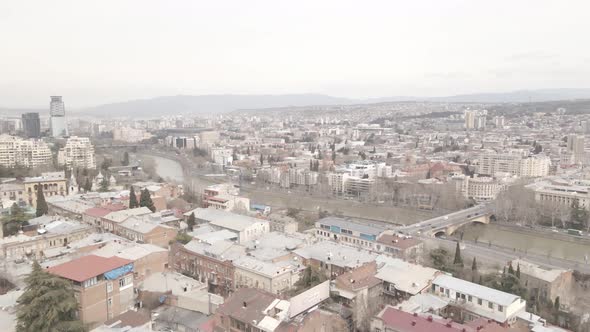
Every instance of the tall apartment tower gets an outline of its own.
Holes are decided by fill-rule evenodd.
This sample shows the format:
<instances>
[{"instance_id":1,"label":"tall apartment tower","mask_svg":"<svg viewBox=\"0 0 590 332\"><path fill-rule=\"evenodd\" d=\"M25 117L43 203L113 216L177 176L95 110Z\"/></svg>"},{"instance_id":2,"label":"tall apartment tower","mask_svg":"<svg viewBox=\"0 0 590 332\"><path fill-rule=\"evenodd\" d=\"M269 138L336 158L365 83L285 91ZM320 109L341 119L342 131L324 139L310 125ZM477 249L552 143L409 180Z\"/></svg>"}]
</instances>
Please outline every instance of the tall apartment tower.
<instances>
[{"instance_id":1,"label":"tall apartment tower","mask_svg":"<svg viewBox=\"0 0 590 332\"><path fill-rule=\"evenodd\" d=\"M40 138L40 122L39 113L23 113L22 116L22 121L23 129L25 137L30 138Z\"/></svg>"},{"instance_id":2,"label":"tall apartment tower","mask_svg":"<svg viewBox=\"0 0 590 332\"><path fill-rule=\"evenodd\" d=\"M570 135L568 136L567 147L568 152L570 152L573 156L575 164L576 163L578 163L583 162L585 153L584 144L584 136L582 135L577 135L573 134L575 135Z\"/></svg>"},{"instance_id":3,"label":"tall apartment tower","mask_svg":"<svg viewBox=\"0 0 590 332\"><path fill-rule=\"evenodd\" d=\"M467 129L474 129L475 125L475 121L476 111L466 110L464 112L464 117L465 121L464 128Z\"/></svg>"},{"instance_id":4,"label":"tall apartment tower","mask_svg":"<svg viewBox=\"0 0 590 332\"><path fill-rule=\"evenodd\" d=\"M50 109L50 121L51 133L52 137L61 137L68 136L68 132L66 120L65 115L65 107L61 96L51 96Z\"/></svg>"}]
</instances>

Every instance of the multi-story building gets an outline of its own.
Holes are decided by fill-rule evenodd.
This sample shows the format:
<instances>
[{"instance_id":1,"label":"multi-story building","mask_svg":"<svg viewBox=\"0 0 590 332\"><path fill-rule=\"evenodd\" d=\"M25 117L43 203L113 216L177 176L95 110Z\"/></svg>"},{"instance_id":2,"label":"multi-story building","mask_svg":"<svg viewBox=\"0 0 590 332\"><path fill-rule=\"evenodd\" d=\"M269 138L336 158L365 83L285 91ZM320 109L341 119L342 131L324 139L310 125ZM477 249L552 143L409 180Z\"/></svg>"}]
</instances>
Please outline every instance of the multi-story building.
<instances>
[{"instance_id":1,"label":"multi-story building","mask_svg":"<svg viewBox=\"0 0 590 332\"><path fill-rule=\"evenodd\" d=\"M95 327L116 316L132 308L134 304L133 275L133 263L129 260L117 257L106 258L94 255L89 255L49 268L48 272L71 281L73 285L76 298L78 302L78 316L83 323Z\"/></svg>"},{"instance_id":2,"label":"multi-story building","mask_svg":"<svg viewBox=\"0 0 590 332\"><path fill-rule=\"evenodd\" d=\"M567 151L573 155L574 161L575 163L579 163L583 162L585 154L584 143L584 135L569 135L567 138Z\"/></svg>"},{"instance_id":3,"label":"multi-story building","mask_svg":"<svg viewBox=\"0 0 590 332\"><path fill-rule=\"evenodd\" d=\"M554 302L558 296L561 304L571 304L571 293L574 283L572 270L555 269L535 264L527 261L519 260L514 260L510 263L514 268L519 270L521 283L527 290L527 294L536 298L547 300Z\"/></svg>"},{"instance_id":4,"label":"multi-story building","mask_svg":"<svg viewBox=\"0 0 590 332\"><path fill-rule=\"evenodd\" d=\"M128 127L117 127L113 129L113 140L128 142L134 143L135 142L140 142L144 140L148 139L152 136L144 129L139 129Z\"/></svg>"},{"instance_id":5,"label":"multi-story building","mask_svg":"<svg viewBox=\"0 0 590 332\"><path fill-rule=\"evenodd\" d=\"M40 140L28 139L30 140L25 140L18 137L5 135L0 135L0 166L9 168L22 167L26 168L37 167L51 164L53 159L52 153L47 144Z\"/></svg>"},{"instance_id":6,"label":"multi-story building","mask_svg":"<svg viewBox=\"0 0 590 332\"><path fill-rule=\"evenodd\" d=\"M40 138L41 134L41 127L40 123L39 114L40 113L33 112L27 113L22 114L22 118L23 132L25 137L30 138Z\"/></svg>"},{"instance_id":7,"label":"multi-story building","mask_svg":"<svg viewBox=\"0 0 590 332\"><path fill-rule=\"evenodd\" d=\"M23 183L15 179L12 181L8 181L0 182L0 208L9 208L13 203L21 204L22 202L26 202L26 196L24 187Z\"/></svg>"},{"instance_id":8,"label":"multi-story building","mask_svg":"<svg viewBox=\"0 0 590 332\"><path fill-rule=\"evenodd\" d=\"M92 227L65 220L55 220L44 226L37 229L37 235L30 236L25 234L20 234L0 239L0 255L6 260L18 260L27 257L37 259L42 259L48 250L58 250L61 248L66 248L71 242L85 238L95 231Z\"/></svg>"},{"instance_id":9,"label":"multi-story building","mask_svg":"<svg viewBox=\"0 0 590 332\"><path fill-rule=\"evenodd\" d=\"M92 169L96 169L96 164L94 151L94 147L90 141L90 139L86 137L81 137L73 136L69 137L64 147L59 150L58 155L58 163L69 169L81 168Z\"/></svg>"},{"instance_id":10,"label":"multi-story building","mask_svg":"<svg viewBox=\"0 0 590 332\"><path fill-rule=\"evenodd\" d=\"M234 279L236 288L245 287L261 289L274 294L280 294L292 288L299 279L302 268L295 261L287 260L274 262L270 261L264 261L253 257L245 256L233 261L235 269L235 275Z\"/></svg>"},{"instance_id":11,"label":"multi-story building","mask_svg":"<svg viewBox=\"0 0 590 332\"><path fill-rule=\"evenodd\" d=\"M559 206L570 209L574 201L578 202L579 206L586 209L590 209L590 186L566 182L561 182L539 181L541 182L533 183L527 187L535 191L535 200L543 204L548 204L555 207Z\"/></svg>"},{"instance_id":12,"label":"multi-story building","mask_svg":"<svg viewBox=\"0 0 590 332\"><path fill-rule=\"evenodd\" d=\"M357 223L337 217L328 217L318 220L315 224L315 229L316 236L320 238L337 242L349 246L357 247L369 250L377 250L376 243L378 237L385 229L364 224Z\"/></svg>"},{"instance_id":13,"label":"multi-story building","mask_svg":"<svg viewBox=\"0 0 590 332\"><path fill-rule=\"evenodd\" d=\"M35 177L27 177L23 180L27 204L36 208L38 187L41 186L45 198L58 195L63 196L67 195L67 181L65 177L65 172L50 172L42 173L41 176Z\"/></svg>"},{"instance_id":14,"label":"multi-story building","mask_svg":"<svg viewBox=\"0 0 590 332\"><path fill-rule=\"evenodd\" d=\"M551 164L550 158L545 156L536 156L524 157L522 151L518 151L511 153L485 153L480 155L478 159L478 173L485 175L494 176L499 172L512 174L521 177L542 177L548 175Z\"/></svg>"},{"instance_id":15,"label":"multi-story building","mask_svg":"<svg viewBox=\"0 0 590 332\"><path fill-rule=\"evenodd\" d=\"M51 96L50 109L50 123L51 133L52 137L63 137L68 136L68 131L66 119L65 114L65 108L64 103L61 96Z\"/></svg>"},{"instance_id":16,"label":"multi-story building","mask_svg":"<svg viewBox=\"0 0 590 332\"><path fill-rule=\"evenodd\" d=\"M500 192L506 188L506 185L496 178L483 176L479 176L475 175L474 177L464 176L462 183L462 191L465 198L472 199L478 203L491 201L495 199Z\"/></svg>"},{"instance_id":17,"label":"multi-story building","mask_svg":"<svg viewBox=\"0 0 590 332\"><path fill-rule=\"evenodd\" d=\"M211 157L215 164L226 166L228 166L232 165L233 161L233 151L232 149L222 148L211 148L210 153Z\"/></svg>"},{"instance_id":18,"label":"multi-story building","mask_svg":"<svg viewBox=\"0 0 590 332\"><path fill-rule=\"evenodd\" d=\"M232 262L246 255L245 247L236 244L228 241L218 241L212 244L207 243L196 240L194 240L184 245L177 243L172 246L170 256L170 263L173 269L177 271L190 276L202 282L207 282L209 292L224 296L225 297L231 294L235 288L235 268Z\"/></svg>"},{"instance_id":19,"label":"multi-story building","mask_svg":"<svg viewBox=\"0 0 590 332\"><path fill-rule=\"evenodd\" d=\"M254 240L270 232L270 227L268 221L237 214L222 210L209 208L198 208L187 213L190 214L194 213L197 223L206 223L214 229L217 230L222 230L224 229L237 234L239 243L243 243L249 241Z\"/></svg>"},{"instance_id":20,"label":"multi-story building","mask_svg":"<svg viewBox=\"0 0 590 332\"><path fill-rule=\"evenodd\" d=\"M460 319L468 322L481 318L490 319L502 324L509 324L514 322L518 314L526 312L526 301L517 295L507 293L447 275L440 275L432 282L431 291L432 293L442 298L449 299L451 304L458 310L460 317L454 317L454 319Z\"/></svg>"}]
</instances>

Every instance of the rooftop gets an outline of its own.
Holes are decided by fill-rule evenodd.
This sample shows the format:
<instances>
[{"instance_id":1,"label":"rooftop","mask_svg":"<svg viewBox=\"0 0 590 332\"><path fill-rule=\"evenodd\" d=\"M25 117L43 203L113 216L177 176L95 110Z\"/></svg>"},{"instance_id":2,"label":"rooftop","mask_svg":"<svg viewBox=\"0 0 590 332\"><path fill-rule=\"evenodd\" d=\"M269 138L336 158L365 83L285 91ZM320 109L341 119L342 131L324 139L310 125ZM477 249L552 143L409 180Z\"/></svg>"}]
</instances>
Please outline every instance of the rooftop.
<instances>
[{"instance_id":1,"label":"rooftop","mask_svg":"<svg viewBox=\"0 0 590 332\"><path fill-rule=\"evenodd\" d=\"M331 241L323 241L295 250L294 253L306 259L313 259L324 262L328 262L331 264L342 267L353 268L363 265L365 263L374 261L376 259L377 255L365 250L344 246Z\"/></svg>"},{"instance_id":2,"label":"rooftop","mask_svg":"<svg viewBox=\"0 0 590 332\"><path fill-rule=\"evenodd\" d=\"M75 259L65 263L49 268L47 271L51 273L73 281L82 282L128 264L132 263L132 261L117 257L113 257L107 258L94 255L90 255Z\"/></svg>"},{"instance_id":3,"label":"rooftop","mask_svg":"<svg viewBox=\"0 0 590 332\"><path fill-rule=\"evenodd\" d=\"M317 221L317 223L330 226L334 226L369 235L373 235L377 236L385 230L385 228L378 227L364 224L358 223L338 217L334 217L330 216L330 217L323 218Z\"/></svg>"},{"instance_id":4,"label":"rooftop","mask_svg":"<svg viewBox=\"0 0 590 332\"><path fill-rule=\"evenodd\" d=\"M487 287L460 279L447 275L439 275L432 283L442 287L451 289L464 294L472 295L478 298L491 302L505 306L508 306L521 298L516 295L500 291Z\"/></svg>"}]
</instances>

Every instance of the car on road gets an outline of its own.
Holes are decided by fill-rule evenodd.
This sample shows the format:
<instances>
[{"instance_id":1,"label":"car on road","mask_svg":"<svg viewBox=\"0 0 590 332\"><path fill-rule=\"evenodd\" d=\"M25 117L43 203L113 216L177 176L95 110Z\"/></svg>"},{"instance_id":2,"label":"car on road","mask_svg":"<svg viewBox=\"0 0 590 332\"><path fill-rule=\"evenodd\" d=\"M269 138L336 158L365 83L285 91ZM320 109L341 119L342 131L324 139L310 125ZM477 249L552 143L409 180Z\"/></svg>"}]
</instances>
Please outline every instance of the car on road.
<instances>
[{"instance_id":1,"label":"car on road","mask_svg":"<svg viewBox=\"0 0 590 332\"><path fill-rule=\"evenodd\" d=\"M450 218L448 216L444 216L443 218L444 220L448 220Z\"/></svg>"}]
</instances>

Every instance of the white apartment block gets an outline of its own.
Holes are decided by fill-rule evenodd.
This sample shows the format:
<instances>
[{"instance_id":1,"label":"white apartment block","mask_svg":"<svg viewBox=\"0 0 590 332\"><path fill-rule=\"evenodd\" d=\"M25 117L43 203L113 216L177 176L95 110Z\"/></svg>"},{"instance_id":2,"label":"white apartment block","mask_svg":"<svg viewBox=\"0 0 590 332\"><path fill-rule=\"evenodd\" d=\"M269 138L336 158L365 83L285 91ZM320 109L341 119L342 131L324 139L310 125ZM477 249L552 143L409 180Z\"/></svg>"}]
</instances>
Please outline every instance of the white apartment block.
<instances>
[{"instance_id":1,"label":"white apartment block","mask_svg":"<svg viewBox=\"0 0 590 332\"><path fill-rule=\"evenodd\" d=\"M228 166L232 165L233 161L233 151L232 149L222 148L214 148L210 150L211 158L212 158L214 162L215 163L219 165Z\"/></svg>"},{"instance_id":2,"label":"white apartment block","mask_svg":"<svg viewBox=\"0 0 590 332\"><path fill-rule=\"evenodd\" d=\"M118 127L113 130L113 139L117 141L132 142L130 143L140 142L144 140L148 139L152 136L146 130L142 129L137 129L129 127Z\"/></svg>"},{"instance_id":3,"label":"white apartment block","mask_svg":"<svg viewBox=\"0 0 590 332\"><path fill-rule=\"evenodd\" d=\"M95 169L96 167L94 148L89 138L83 137L71 136L67 141L64 147L59 150L58 155L58 163L69 169L80 168Z\"/></svg>"},{"instance_id":4,"label":"white apartment block","mask_svg":"<svg viewBox=\"0 0 590 332\"><path fill-rule=\"evenodd\" d=\"M526 312L526 301L519 296L497 290L447 275L440 275L433 280L431 287L431 293L443 298L449 299L450 303L462 309L461 318L467 322L480 318L490 319L502 324L515 322L517 314Z\"/></svg>"},{"instance_id":5,"label":"white apartment block","mask_svg":"<svg viewBox=\"0 0 590 332\"><path fill-rule=\"evenodd\" d=\"M36 167L53 163L52 162L52 153L47 144L42 141L32 139L26 140L18 137L6 135L0 135L0 166L9 168L20 167Z\"/></svg>"},{"instance_id":6,"label":"white apartment block","mask_svg":"<svg viewBox=\"0 0 590 332\"><path fill-rule=\"evenodd\" d=\"M506 188L506 184L496 178L484 176L477 176L477 175L472 178L467 176L463 178L462 185L462 192L465 198L471 198L478 203L484 202L488 202L494 200L500 192Z\"/></svg>"},{"instance_id":7,"label":"white apartment block","mask_svg":"<svg viewBox=\"0 0 590 332\"><path fill-rule=\"evenodd\" d=\"M521 177L543 177L548 175L551 164L550 158L545 156L536 156L524 157L520 151L519 153L485 153L480 155L479 158L478 173L485 175L494 176L498 173L507 173Z\"/></svg>"}]
</instances>

